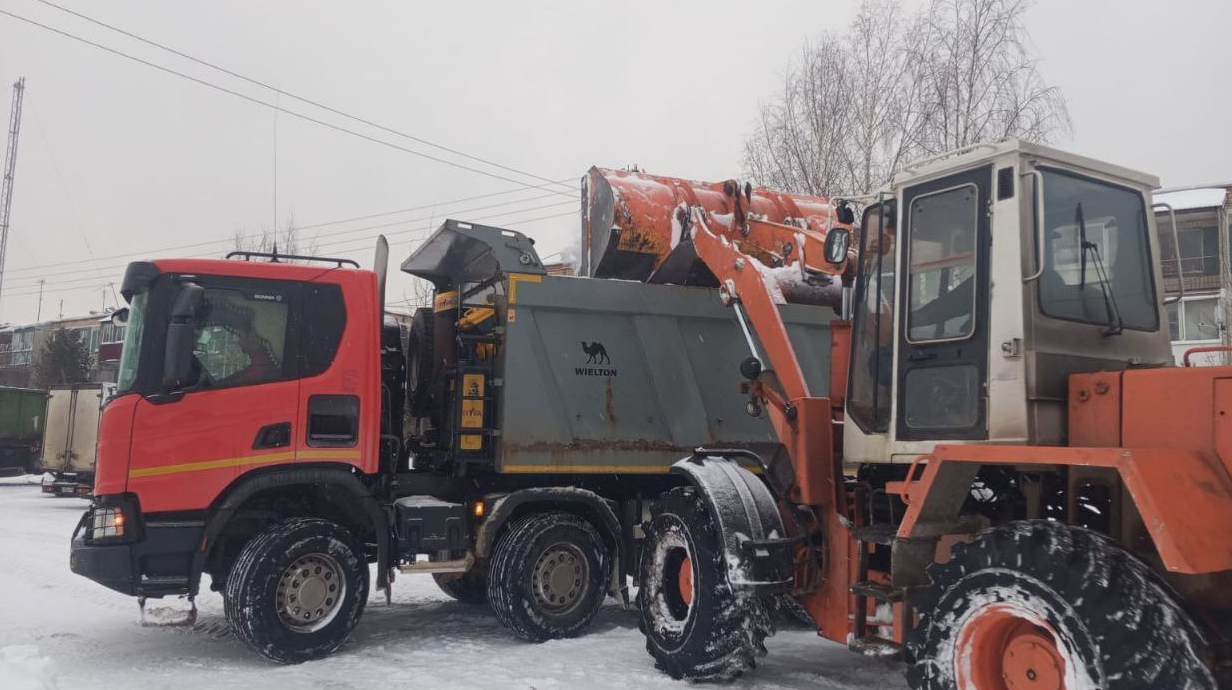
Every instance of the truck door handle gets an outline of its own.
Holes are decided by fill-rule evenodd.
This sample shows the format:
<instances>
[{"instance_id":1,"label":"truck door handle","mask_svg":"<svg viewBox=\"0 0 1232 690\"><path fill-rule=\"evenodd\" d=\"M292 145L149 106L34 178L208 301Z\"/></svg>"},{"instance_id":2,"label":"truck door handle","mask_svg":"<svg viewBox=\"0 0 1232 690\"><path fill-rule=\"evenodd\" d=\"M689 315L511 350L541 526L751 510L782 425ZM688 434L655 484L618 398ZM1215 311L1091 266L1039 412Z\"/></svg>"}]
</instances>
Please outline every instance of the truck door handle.
<instances>
[{"instance_id":1,"label":"truck door handle","mask_svg":"<svg viewBox=\"0 0 1232 690\"><path fill-rule=\"evenodd\" d=\"M269 449L289 446L291 438L291 422L282 422L264 426L258 431L252 446L253 450L262 449Z\"/></svg>"},{"instance_id":2,"label":"truck door handle","mask_svg":"<svg viewBox=\"0 0 1232 690\"><path fill-rule=\"evenodd\" d=\"M913 352L906 357L910 361L923 361L936 359L937 354L933 352Z\"/></svg>"}]
</instances>

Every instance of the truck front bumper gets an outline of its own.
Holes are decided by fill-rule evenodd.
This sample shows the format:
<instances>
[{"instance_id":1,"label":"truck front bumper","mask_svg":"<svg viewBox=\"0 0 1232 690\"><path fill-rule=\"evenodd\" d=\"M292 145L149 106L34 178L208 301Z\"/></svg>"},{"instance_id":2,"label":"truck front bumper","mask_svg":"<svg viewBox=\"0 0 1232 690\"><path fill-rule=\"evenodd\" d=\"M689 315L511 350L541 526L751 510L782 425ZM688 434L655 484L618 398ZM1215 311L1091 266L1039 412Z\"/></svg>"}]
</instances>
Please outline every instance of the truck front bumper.
<instances>
[{"instance_id":1,"label":"truck front bumper","mask_svg":"<svg viewBox=\"0 0 1232 690\"><path fill-rule=\"evenodd\" d=\"M204 530L204 521L157 522L146 519L142 525L132 524L141 520L129 518L133 537L126 541L91 540L91 529L94 513L101 506L93 505L82 517L72 535L69 566L72 571L116 591L132 596L153 597L189 594L197 579L194 575L194 556L201 543Z\"/></svg>"}]
</instances>

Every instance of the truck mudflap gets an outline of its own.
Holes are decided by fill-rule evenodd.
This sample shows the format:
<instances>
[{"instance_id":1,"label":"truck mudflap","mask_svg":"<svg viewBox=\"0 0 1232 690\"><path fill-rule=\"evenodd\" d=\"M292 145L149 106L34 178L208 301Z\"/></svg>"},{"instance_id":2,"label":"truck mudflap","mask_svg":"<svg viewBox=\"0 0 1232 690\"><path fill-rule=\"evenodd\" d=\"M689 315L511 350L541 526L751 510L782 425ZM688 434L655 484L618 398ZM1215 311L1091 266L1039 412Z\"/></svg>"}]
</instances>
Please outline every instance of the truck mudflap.
<instances>
[{"instance_id":1,"label":"truck mudflap","mask_svg":"<svg viewBox=\"0 0 1232 690\"><path fill-rule=\"evenodd\" d=\"M693 455L677 462L670 471L685 475L699 490L721 536L727 565L726 576L731 587L752 589L764 594L787 592L792 588L797 540L787 534L776 500L766 484L758 476L736 464L738 459L751 457L761 464L760 458L746 450L698 449Z\"/></svg>"}]
</instances>

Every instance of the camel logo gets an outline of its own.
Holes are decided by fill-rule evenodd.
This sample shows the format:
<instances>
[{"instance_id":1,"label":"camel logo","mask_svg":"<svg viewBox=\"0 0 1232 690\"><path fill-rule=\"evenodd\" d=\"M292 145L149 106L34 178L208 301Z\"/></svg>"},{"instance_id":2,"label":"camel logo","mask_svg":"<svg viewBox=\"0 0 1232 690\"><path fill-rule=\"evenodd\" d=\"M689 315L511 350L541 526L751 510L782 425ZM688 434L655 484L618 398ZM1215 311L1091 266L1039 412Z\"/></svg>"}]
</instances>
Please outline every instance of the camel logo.
<instances>
[{"instance_id":1,"label":"camel logo","mask_svg":"<svg viewBox=\"0 0 1232 690\"><path fill-rule=\"evenodd\" d=\"M588 357L587 363L601 365L606 364L610 364L610 359L603 344L598 342L587 343L583 340L581 343L583 351Z\"/></svg>"},{"instance_id":2,"label":"camel logo","mask_svg":"<svg viewBox=\"0 0 1232 690\"><path fill-rule=\"evenodd\" d=\"M607 368L602 365L610 365L611 361L604 345L597 341L588 343L585 341L581 341L582 350L588 357L586 364L596 366L581 366L575 367L575 375L586 376L613 377L617 375L617 370L613 368Z\"/></svg>"}]
</instances>

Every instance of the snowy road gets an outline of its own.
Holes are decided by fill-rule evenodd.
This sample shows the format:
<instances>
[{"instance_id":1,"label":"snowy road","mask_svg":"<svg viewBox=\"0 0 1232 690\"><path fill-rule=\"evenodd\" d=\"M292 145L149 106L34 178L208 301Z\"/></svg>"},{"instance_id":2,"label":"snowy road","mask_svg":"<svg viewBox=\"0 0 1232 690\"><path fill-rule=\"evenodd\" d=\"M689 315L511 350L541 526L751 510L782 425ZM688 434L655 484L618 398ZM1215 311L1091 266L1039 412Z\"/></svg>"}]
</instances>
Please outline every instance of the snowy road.
<instances>
[{"instance_id":1,"label":"snowy road","mask_svg":"<svg viewBox=\"0 0 1232 690\"><path fill-rule=\"evenodd\" d=\"M404 577L395 584L392 607L374 595L349 645L331 658L292 667L276 666L252 655L226 631L220 596L211 592L201 596L199 622L192 628L140 628L135 601L71 573L68 569L69 536L87 501L43 496L37 486L9 478L0 484L0 689L17 690L28 688L130 688L137 690L220 688L374 688L392 685L429 688L641 689L698 687L672 681L654 670L637 628L636 615L609 604L585 637L536 645L516 641L482 608L458 604L441 593L428 576ZM727 688L801 688L837 690L905 688L898 665L859 657L804 630L782 630L768 641L769 655L754 672Z\"/></svg>"}]
</instances>

